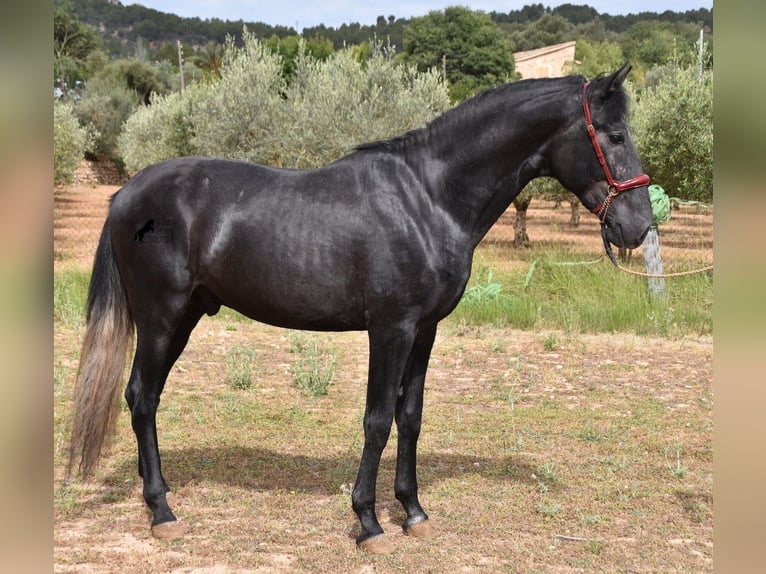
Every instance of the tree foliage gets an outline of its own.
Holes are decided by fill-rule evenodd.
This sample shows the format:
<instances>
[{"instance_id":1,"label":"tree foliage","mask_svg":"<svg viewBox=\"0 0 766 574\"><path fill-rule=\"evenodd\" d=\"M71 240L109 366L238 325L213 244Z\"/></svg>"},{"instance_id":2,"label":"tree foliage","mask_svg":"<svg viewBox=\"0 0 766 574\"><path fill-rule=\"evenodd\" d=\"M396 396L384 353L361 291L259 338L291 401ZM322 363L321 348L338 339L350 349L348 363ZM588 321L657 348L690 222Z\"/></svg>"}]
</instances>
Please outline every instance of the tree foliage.
<instances>
[{"instance_id":1,"label":"tree foliage","mask_svg":"<svg viewBox=\"0 0 766 574\"><path fill-rule=\"evenodd\" d=\"M124 122L139 106L149 103L152 94L168 93L171 89L170 77L162 73L162 67L133 59L128 60L117 60L109 62L95 72L82 92L80 99L74 103L73 110L82 125L91 126L94 132L98 134L91 151L97 155L117 159L117 141Z\"/></svg>"},{"instance_id":2,"label":"tree foliage","mask_svg":"<svg viewBox=\"0 0 766 574\"><path fill-rule=\"evenodd\" d=\"M573 24L558 14L546 13L539 19L523 25L513 25L505 29L514 51L526 51L570 41L576 39L578 35Z\"/></svg>"},{"instance_id":3,"label":"tree foliage","mask_svg":"<svg viewBox=\"0 0 766 574\"><path fill-rule=\"evenodd\" d=\"M354 146L368 141L389 138L421 126L450 105L446 89L436 72L421 73L412 67L394 63L393 48L374 44L370 59L362 62L351 48L335 52L323 61L310 55L301 43L289 82L284 77L281 57L252 35L245 31L243 47L227 45L220 80L195 84L181 94L154 97L150 106L140 108L127 122L119 143L128 170L133 172L157 161L181 155L199 154L245 160L285 167L318 167L348 153Z\"/></svg>"},{"instance_id":4,"label":"tree foliage","mask_svg":"<svg viewBox=\"0 0 766 574\"><path fill-rule=\"evenodd\" d=\"M293 141L285 138L279 156L285 165L300 167L314 167L325 164L347 153L357 144L391 138L424 125L450 105L446 90L436 71L418 72L414 66L395 63L393 46L373 42L369 59L360 62L353 49L346 49L335 53L325 61L317 60L304 52L299 58L295 72L286 94L286 107L289 125L302 134Z\"/></svg>"},{"instance_id":5,"label":"tree foliage","mask_svg":"<svg viewBox=\"0 0 766 574\"><path fill-rule=\"evenodd\" d=\"M576 64L569 71L592 77L630 61L636 69L631 77L642 100L661 84L664 90L672 65L691 65L693 57L688 49L703 26L709 46L712 38L712 10L609 16L587 6L564 4L552 9L536 3L505 13L486 13L455 7L414 19L379 16L373 25L345 24L337 28L322 26L304 29L301 37L293 29L252 23L244 35L242 22L184 18L139 6L93 0L54 0L54 71L71 86L75 80L87 79L72 109L82 124L98 135L91 152L117 157L117 137L129 116L132 131L146 134L146 146L138 139L126 148L134 167L166 156L199 153L237 157L278 165L305 166L326 163L362 141L389 137L424 123L448 104L442 101L445 87L439 80L445 54L449 94L455 102L479 90L514 78L512 51L531 49L576 39ZM387 40L393 48L406 47L395 59L408 65L396 66L392 49L383 50L380 43ZM180 73L176 40L182 40L183 65ZM186 92L179 96L179 73L183 74ZM704 65L712 69L712 54L709 50ZM226 45L236 50L230 58L223 53Z\"/></svg>"},{"instance_id":6,"label":"tree foliage","mask_svg":"<svg viewBox=\"0 0 766 574\"><path fill-rule=\"evenodd\" d=\"M688 48L698 40L699 28L693 24L685 23L675 23L646 20L637 23L624 33L620 38L620 42L627 61L633 62L636 69L632 73L634 80L641 80L649 69L676 61L683 55L688 55L687 64L693 60L692 53Z\"/></svg>"},{"instance_id":7,"label":"tree foliage","mask_svg":"<svg viewBox=\"0 0 766 574\"><path fill-rule=\"evenodd\" d=\"M413 19L405 30L403 59L425 73L428 69L445 67L451 97L455 101L460 101L480 90L509 81L513 77L514 63L510 46L488 14L453 5L442 11L432 11L428 15Z\"/></svg>"},{"instance_id":8,"label":"tree foliage","mask_svg":"<svg viewBox=\"0 0 766 574\"><path fill-rule=\"evenodd\" d=\"M654 86L643 90L633 110L632 125L638 150L646 172L651 176L654 183L663 187L669 195L682 199L709 202L713 201L713 72L705 72L699 81L697 68L690 66L672 65L667 67Z\"/></svg>"},{"instance_id":9,"label":"tree foliage","mask_svg":"<svg viewBox=\"0 0 766 574\"><path fill-rule=\"evenodd\" d=\"M575 61L567 71L573 73L581 74L590 79L594 78L603 73L607 72L611 72L619 68L626 60L621 46L617 43L606 40L599 42L591 42L585 39L577 41L575 49Z\"/></svg>"},{"instance_id":10,"label":"tree foliage","mask_svg":"<svg viewBox=\"0 0 766 574\"><path fill-rule=\"evenodd\" d=\"M86 80L88 76L86 62L90 54L100 48L102 44L100 35L94 27L80 21L71 2L60 2L55 5L53 17L54 81L62 83L62 88L75 86L75 82Z\"/></svg>"},{"instance_id":11,"label":"tree foliage","mask_svg":"<svg viewBox=\"0 0 766 574\"><path fill-rule=\"evenodd\" d=\"M54 104L53 124L54 152L54 184L68 184L73 182L76 168L86 152L92 147L95 133L81 125L74 113L72 102L60 102Z\"/></svg>"}]
</instances>

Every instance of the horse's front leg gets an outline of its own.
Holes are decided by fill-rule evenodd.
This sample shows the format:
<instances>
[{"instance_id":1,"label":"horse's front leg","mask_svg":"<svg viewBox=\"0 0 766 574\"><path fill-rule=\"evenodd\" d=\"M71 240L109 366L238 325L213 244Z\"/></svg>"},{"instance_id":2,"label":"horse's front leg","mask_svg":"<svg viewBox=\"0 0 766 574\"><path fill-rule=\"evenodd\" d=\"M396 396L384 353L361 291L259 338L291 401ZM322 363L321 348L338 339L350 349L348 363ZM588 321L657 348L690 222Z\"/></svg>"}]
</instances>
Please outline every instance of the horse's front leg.
<instances>
[{"instance_id":1,"label":"horse's front leg","mask_svg":"<svg viewBox=\"0 0 766 574\"><path fill-rule=\"evenodd\" d=\"M372 553L388 553L394 550L393 544L385 538L375 512L376 484L381 456L388 439L393 421L398 390L412 346L414 338L414 329L399 328L369 329L370 349L368 382L364 423L365 443L355 486L352 495L352 506L360 521L361 531L356 541L359 548Z\"/></svg>"},{"instance_id":2,"label":"horse's front leg","mask_svg":"<svg viewBox=\"0 0 766 574\"><path fill-rule=\"evenodd\" d=\"M407 514L403 527L405 534L416 537L432 537L437 533L421 506L418 497L418 488L416 472L417 448L421 427L425 378L431 351L436 333L436 324L432 328L420 334L414 345L405 370L396 406L396 420L398 431L398 447L395 489L396 498L401 502Z\"/></svg>"}]
</instances>

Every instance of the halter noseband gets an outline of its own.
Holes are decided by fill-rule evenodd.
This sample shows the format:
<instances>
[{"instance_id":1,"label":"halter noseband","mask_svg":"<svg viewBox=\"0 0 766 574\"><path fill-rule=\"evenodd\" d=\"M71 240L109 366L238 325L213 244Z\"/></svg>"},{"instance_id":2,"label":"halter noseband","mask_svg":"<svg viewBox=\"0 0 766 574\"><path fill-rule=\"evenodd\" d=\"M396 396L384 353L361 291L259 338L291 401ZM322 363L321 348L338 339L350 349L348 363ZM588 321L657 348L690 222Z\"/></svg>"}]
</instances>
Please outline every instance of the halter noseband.
<instances>
[{"instance_id":1,"label":"halter noseband","mask_svg":"<svg viewBox=\"0 0 766 574\"><path fill-rule=\"evenodd\" d=\"M604 172L609 187L609 191L605 199L595 207L591 211L597 215L603 225L605 222L608 209L615 197L622 192L639 187L645 186L649 184L650 178L646 173L623 181L616 181L613 177L607 163L601 147L598 142L596 132L592 122L587 96L587 88L590 82L586 82L583 89L583 106L585 117L587 130L597 157L600 164Z\"/></svg>"}]
</instances>

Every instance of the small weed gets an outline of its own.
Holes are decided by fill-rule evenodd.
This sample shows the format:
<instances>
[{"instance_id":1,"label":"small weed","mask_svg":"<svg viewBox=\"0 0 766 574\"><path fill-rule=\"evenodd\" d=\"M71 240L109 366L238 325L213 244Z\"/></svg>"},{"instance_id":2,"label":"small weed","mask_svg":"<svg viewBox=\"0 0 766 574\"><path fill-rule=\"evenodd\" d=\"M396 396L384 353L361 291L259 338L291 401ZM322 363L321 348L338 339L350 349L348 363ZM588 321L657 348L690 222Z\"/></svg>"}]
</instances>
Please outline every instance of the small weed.
<instances>
[{"instance_id":1,"label":"small weed","mask_svg":"<svg viewBox=\"0 0 766 574\"><path fill-rule=\"evenodd\" d=\"M560 514L563 508L561 503L553 501L547 499L547 496L550 491L550 486L541 480L538 480L537 487L540 496L540 500L537 505L537 512L546 517L552 518ZM534 479L539 478L533 474Z\"/></svg>"},{"instance_id":2,"label":"small weed","mask_svg":"<svg viewBox=\"0 0 766 574\"><path fill-rule=\"evenodd\" d=\"M555 467L552 463L545 463L539 470L540 478L549 482L553 483L557 481L557 475Z\"/></svg>"},{"instance_id":3,"label":"small weed","mask_svg":"<svg viewBox=\"0 0 766 574\"><path fill-rule=\"evenodd\" d=\"M335 373L336 365L336 354L330 342L325 346L320 346L316 339L299 333L290 337L291 352L299 356L290 364L290 370L294 383L307 394L314 397L326 395Z\"/></svg>"},{"instance_id":4,"label":"small weed","mask_svg":"<svg viewBox=\"0 0 766 574\"><path fill-rule=\"evenodd\" d=\"M598 524L602 521L602 517L599 515L589 515L585 516L581 516L583 517L581 519L584 524L589 525L594 525Z\"/></svg>"},{"instance_id":5,"label":"small weed","mask_svg":"<svg viewBox=\"0 0 766 574\"><path fill-rule=\"evenodd\" d=\"M544 337L542 342L544 350L549 352L553 351L559 347L558 339L555 333L550 333Z\"/></svg>"},{"instance_id":6,"label":"small weed","mask_svg":"<svg viewBox=\"0 0 766 574\"><path fill-rule=\"evenodd\" d=\"M537 506L537 512L544 516L549 518L553 518L560 514L563 508L561 504L557 502L545 500L541 500Z\"/></svg>"},{"instance_id":7,"label":"small weed","mask_svg":"<svg viewBox=\"0 0 766 574\"><path fill-rule=\"evenodd\" d=\"M227 371L226 383L233 388L241 390L247 390L251 388L253 384L253 378L252 374L255 363L256 355L255 349L250 346L242 346L236 345L229 349L226 359Z\"/></svg>"},{"instance_id":8,"label":"small weed","mask_svg":"<svg viewBox=\"0 0 766 574\"><path fill-rule=\"evenodd\" d=\"M64 389L67 379L70 375L73 369L70 367L64 366L63 361L59 357L54 362L53 374L54 390L54 398L57 399L64 395Z\"/></svg>"},{"instance_id":9,"label":"small weed","mask_svg":"<svg viewBox=\"0 0 766 574\"><path fill-rule=\"evenodd\" d=\"M504 341L497 340L490 343L489 348L490 352L495 353L504 353L507 348L507 343Z\"/></svg>"},{"instance_id":10,"label":"small weed","mask_svg":"<svg viewBox=\"0 0 766 574\"><path fill-rule=\"evenodd\" d=\"M76 515L81 508L81 503L79 502L77 489L66 483L64 481L54 489L55 507L60 512L63 517L68 517Z\"/></svg>"},{"instance_id":11,"label":"small weed","mask_svg":"<svg viewBox=\"0 0 766 574\"><path fill-rule=\"evenodd\" d=\"M582 440L589 442L600 442L606 439L605 433L599 430L592 419L588 419L584 426L578 434L578 437Z\"/></svg>"},{"instance_id":12,"label":"small weed","mask_svg":"<svg viewBox=\"0 0 766 574\"><path fill-rule=\"evenodd\" d=\"M676 442L674 447L675 457L675 464L669 462L668 466L671 472L672 476L678 479L682 479L686 476L687 472L687 468L681 464L680 458L681 448L680 444ZM667 461L668 458L668 451L666 448L665 457Z\"/></svg>"},{"instance_id":13,"label":"small weed","mask_svg":"<svg viewBox=\"0 0 766 574\"><path fill-rule=\"evenodd\" d=\"M604 545L602 542L595 540L590 540L584 544L583 547L585 551L592 554L597 556L600 555L603 549Z\"/></svg>"}]
</instances>

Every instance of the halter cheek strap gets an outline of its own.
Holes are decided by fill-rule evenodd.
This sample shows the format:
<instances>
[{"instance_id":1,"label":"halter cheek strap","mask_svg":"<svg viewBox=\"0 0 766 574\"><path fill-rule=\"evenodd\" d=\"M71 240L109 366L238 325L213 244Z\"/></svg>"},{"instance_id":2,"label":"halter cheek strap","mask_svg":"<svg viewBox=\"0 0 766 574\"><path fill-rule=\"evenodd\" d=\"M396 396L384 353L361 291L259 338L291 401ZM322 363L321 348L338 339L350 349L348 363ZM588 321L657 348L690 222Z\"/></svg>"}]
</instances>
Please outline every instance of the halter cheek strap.
<instances>
[{"instance_id":1,"label":"halter cheek strap","mask_svg":"<svg viewBox=\"0 0 766 574\"><path fill-rule=\"evenodd\" d=\"M602 223L605 222L608 209L615 197L622 192L639 187L645 186L649 184L650 178L646 173L623 181L618 181L613 178L600 144L598 143L596 131L593 125L587 97L587 88L590 82L586 82L583 89L583 106L586 123L586 127L598 160L604 172L609 187L609 191L605 199L595 207L591 211L597 215Z\"/></svg>"}]
</instances>

